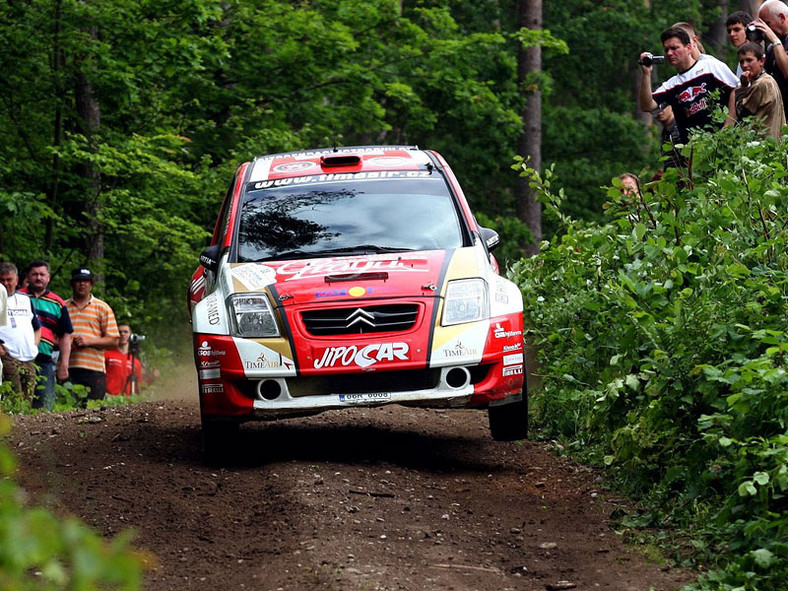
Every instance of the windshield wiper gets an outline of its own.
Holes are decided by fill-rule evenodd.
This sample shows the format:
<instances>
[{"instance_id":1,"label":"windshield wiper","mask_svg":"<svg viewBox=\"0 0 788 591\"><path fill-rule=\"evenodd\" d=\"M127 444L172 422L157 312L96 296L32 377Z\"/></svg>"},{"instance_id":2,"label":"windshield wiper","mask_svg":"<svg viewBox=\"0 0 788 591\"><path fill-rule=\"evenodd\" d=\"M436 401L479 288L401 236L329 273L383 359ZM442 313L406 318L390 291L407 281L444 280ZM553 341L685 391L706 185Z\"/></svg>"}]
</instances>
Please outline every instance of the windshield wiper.
<instances>
[{"instance_id":1,"label":"windshield wiper","mask_svg":"<svg viewBox=\"0 0 788 591\"><path fill-rule=\"evenodd\" d=\"M404 247L382 246L369 244L347 247L342 247L312 251L294 250L286 251L259 258L254 262L260 262L285 259L307 259L320 258L329 255L358 255L382 253L406 252L415 250L415 249Z\"/></svg>"},{"instance_id":2,"label":"windshield wiper","mask_svg":"<svg viewBox=\"0 0 788 591\"><path fill-rule=\"evenodd\" d=\"M348 247L342 247L331 249L327 249L320 251L323 254L362 254L381 253L406 252L416 250L411 248L395 246L383 246L371 244L367 244Z\"/></svg>"}]
</instances>

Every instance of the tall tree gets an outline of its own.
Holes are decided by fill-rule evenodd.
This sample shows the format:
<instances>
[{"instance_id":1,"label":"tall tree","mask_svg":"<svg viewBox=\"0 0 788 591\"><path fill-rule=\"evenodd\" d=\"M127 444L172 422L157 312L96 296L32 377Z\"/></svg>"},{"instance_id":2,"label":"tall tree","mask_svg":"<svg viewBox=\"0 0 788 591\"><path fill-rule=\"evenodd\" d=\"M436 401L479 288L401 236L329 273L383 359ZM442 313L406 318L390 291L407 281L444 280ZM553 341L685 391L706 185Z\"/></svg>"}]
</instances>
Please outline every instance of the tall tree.
<instances>
[{"instance_id":1,"label":"tall tree","mask_svg":"<svg viewBox=\"0 0 788 591\"><path fill-rule=\"evenodd\" d=\"M542 152L542 91L538 84L527 84L542 68L542 56L540 43L529 46L521 45L518 52L518 78L522 92L527 95L521 114L523 128L518 141L518 153L528 160L530 166L537 170L541 170ZM538 252L538 245L542 238L541 205L536 199L536 191L530 187L525 178L518 178L515 189L518 215L528 228L532 235L532 241L526 248L526 254L533 255ZM542 29L542 0L518 0L518 28L523 29L538 30Z\"/></svg>"}]
</instances>

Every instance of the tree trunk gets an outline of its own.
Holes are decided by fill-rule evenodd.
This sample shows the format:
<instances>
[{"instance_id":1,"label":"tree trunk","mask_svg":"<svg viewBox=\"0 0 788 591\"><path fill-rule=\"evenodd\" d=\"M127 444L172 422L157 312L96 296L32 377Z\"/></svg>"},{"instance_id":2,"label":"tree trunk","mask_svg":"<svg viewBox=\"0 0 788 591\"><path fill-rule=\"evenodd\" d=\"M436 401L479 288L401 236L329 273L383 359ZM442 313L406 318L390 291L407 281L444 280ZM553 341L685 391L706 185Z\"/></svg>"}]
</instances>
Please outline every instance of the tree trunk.
<instances>
[{"instance_id":1,"label":"tree trunk","mask_svg":"<svg viewBox=\"0 0 788 591\"><path fill-rule=\"evenodd\" d=\"M763 1L757 0L740 0L740 10L744 11L751 15L754 19L758 17L758 10Z\"/></svg>"},{"instance_id":2,"label":"tree trunk","mask_svg":"<svg viewBox=\"0 0 788 591\"><path fill-rule=\"evenodd\" d=\"M52 176L48 193L48 201L51 208L56 212L59 197L60 165L59 149L62 143L62 118L64 95L64 91L61 78L64 67L64 57L60 37L62 30L62 0L56 0L55 7L55 26L53 44L53 76L55 83L56 104L53 125L53 142L54 154L52 164ZM49 253L53 251L54 229L54 220L49 216L45 222L45 229L44 252Z\"/></svg>"},{"instance_id":3,"label":"tree trunk","mask_svg":"<svg viewBox=\"0 0 788 591\"><path fill-rule=\"evenodd\" d=\"M541 46L527 48L520 48L518 55L518 78L522 91L528 95L521 115L523 122L523 129L518 142L518 154L528 159L529 166L537 170L541 169L542 113L541 94L539 87L527 88L526 83L530 74L540 72L542 67ZM535 200L536 193L529 185L527 179L520 177L517 182L515 189L518 217L526 224L533 236L533 243L526 246L526 253L530 256L537 254L542 236L541 221L541 204ZM518 4L518 28L542 29L542 0L520 0Z\"/></svg>"},{"instance_id":4,"label":"tree trunk","mask_svg":"<svg viewBox=\"0 0 788 591\"><path fill-rule=\"evenodd\" d=\"M718 19L712 23L705 35L706 45L707 52L716 55L721 55L725 52L728 43L726 23L729 12L728 0L718 0L717 4L720 9L720 15Z\"/></svg>"},{"instance_id":5,"label":"tree trunk","mask_svg":"<svg viewBox=\"0 0 788 591\"><path fill-rule=\"evenodd\" d=\"M88 262L101 261L104 257L103 229L100 221L101 207L100 197L101 187L101 176L99 168L92 161L86 161L82 167L81 173L85 183L85 208L84 212L87 222L89 232L86 238L85 251ZM98 136L100 129L100 107L87 74L93 69L90 63L83 63L77 76L75 99L77 112L79 120L80 131L86 139L88 152L94 154L98 152ZM96 29L87 29L91 39L96 39Z\"/></svg>"}]
</instances>

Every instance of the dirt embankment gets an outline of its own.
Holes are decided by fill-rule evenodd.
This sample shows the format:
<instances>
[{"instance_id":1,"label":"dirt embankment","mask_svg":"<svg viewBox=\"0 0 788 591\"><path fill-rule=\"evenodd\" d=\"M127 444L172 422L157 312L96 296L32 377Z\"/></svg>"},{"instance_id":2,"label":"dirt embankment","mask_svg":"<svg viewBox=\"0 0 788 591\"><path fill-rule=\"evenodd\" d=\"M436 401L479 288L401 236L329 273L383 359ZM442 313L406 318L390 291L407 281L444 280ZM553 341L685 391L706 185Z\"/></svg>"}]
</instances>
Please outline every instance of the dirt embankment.
<instances>
[{"instance_id":1,"label":"dirt embankment","mask_svg":"<svg viewBox=\"0 0 788 591\"><path fill-rule=\"evenodd\" d=\"M485 414L472 411L432 411L393 407L339 411L280 423L247 425L241 432L237 454L227 467L204 466L199 453L199 414L196 399L148 402L135 406L16 418L11 442L20 460L19 480L34 500L76 514L108 537L130 527L137 532L136 544L154 553L158 562L147 575L146 590L194 589L329 590L368 589L395 590L485 590L606 589L620 591L676 590L689 578L687 574L649 561L625 546L606 521L617 502L605 496L592 472L552 455L539 443L495 443L489 437Z\"/></svg>"}]
</instances>

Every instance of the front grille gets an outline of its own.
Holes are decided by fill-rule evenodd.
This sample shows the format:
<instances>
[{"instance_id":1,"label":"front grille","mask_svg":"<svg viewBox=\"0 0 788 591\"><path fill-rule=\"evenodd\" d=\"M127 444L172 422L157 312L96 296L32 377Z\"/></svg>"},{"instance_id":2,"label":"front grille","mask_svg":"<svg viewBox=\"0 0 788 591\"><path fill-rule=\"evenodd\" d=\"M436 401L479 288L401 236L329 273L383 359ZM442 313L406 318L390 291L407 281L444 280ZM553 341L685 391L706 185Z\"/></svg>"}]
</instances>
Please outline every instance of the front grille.
<instances>
[{"instance_id":1,"label":"front grille","mask_svg":"<svg viewBox=\"0 0 788 591\"><path fill-rule=\"evenodd\" d=\"M346 308L325 309L305 311L301 313L301 317L307 331L314 336L324 336L354 334L369 334L385 332L400 332L412 329L418 317L418 304L393 304L386 305Z\"/></svg>"},{"instance_id":2,"label":"front grille","mask_svg":"<svg viewBox=\"0 0 788 591\"><path fill-rule=\"evenodd\" d=\"M440 369L422 369L420 370L401 370L394 372L368 372L314 376L305 376L288 380L288 387L291 395L295 397L326 394L346 394L380 392L403 392L417 390L428 390L437 388L440 381Z\"/></svg>"}]
</instances>

